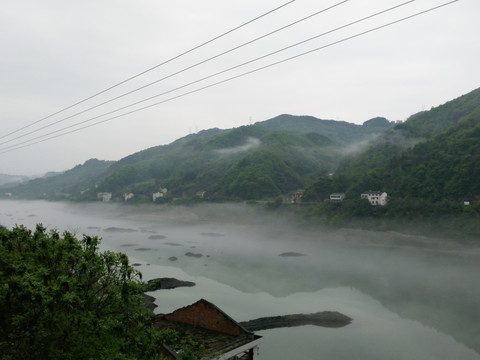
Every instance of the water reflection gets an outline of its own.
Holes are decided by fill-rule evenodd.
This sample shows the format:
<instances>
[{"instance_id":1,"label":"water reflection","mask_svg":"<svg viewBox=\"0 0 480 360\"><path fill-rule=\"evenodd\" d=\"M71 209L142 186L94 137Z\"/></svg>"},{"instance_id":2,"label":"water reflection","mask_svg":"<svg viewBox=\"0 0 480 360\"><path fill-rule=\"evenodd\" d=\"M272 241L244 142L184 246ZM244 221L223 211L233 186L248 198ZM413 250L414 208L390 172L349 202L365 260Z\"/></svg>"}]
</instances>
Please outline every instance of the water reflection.
<instances>
[{"instance_id":1,"label":"water reflection","mask_svg":"<svg viewBox=\"0 0 480 360\"><path fill-rule=\"evenodd\" d=\"M101 204L89 205L71 205L63 203L0 201L0 223L10 227L20 222L31 228L40 222L49 227L81 234L86 233L103 237L102 248L126 252L146 279L157 277L174 277L196 282L196 287L155 293L158 298L158 311L169 312L180 306L188 305L203 297L219 306L238 321L283 314L316 312L326 310L339 311L353 318L353 324L341 329L327 329L310 326L263 331L266 340L261 349L260 359L294 358L299 359L325 358L331 359L480 359L480 325L477 321L480 314L480 280L477 275L480 269L478 250L402 247L402 242L416 240L396 234L358 232L346 230L310 234L267 221L263 224L252 218L242 221L218 221L220 215L212 207L197 213L176 208L171 212L162 212ZM242 209L228 208L239 220Z\"/></svg>"}]
</instances>

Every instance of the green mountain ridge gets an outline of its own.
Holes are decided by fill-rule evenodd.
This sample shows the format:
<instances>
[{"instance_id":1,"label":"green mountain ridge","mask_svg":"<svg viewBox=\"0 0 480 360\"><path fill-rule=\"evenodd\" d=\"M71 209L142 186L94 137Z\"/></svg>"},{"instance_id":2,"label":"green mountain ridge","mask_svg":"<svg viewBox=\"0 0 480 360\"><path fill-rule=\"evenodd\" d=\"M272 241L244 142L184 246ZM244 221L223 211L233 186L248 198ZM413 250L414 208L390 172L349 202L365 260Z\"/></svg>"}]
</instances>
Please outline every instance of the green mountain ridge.
<instances>
[{"instance_id":1,"label":"green mountain ridge","mask_svg":"<svg viewBox=\"0 0 480 360\"><path fill-rule=\"evenodd\" d=\"M320 178L306 190L306 199L323 199L328 192L344 192L351 198L358 197L361 192L371 189L386 191L396 202L401 200L412 203L418 199L431 202L452 201L459 203L465 201L477 202L480 198L480 186L478 181L480 174L480 89L467 94L429 111L413 115L406 122L398 124L378 137L362 152L343 161L332 178Z\"/></svg>"},{"instance_id":2,"label":"green mountain ridge","mask_svg":"<svg viewBox=\"0 0 480 360\"><path fill-rule=\"evenodd\" d=\"M361 125L354 124L343 121L329 120L320 120L312 116L298 116L283 114L271 119L257 123L270 130L274 130L278 131L282 130L306 133L313 132L321 134L341 144L348 144L354 142L359 142L371 139L373 135L380 133L393 126L395 124L382 117L374 118L366 121Z\"/></svg>"},{"instance_id":3,"label":"green mountain ridge","mask_svg":"<svg viewBox=\"0 0 480 360\"><path fill-rule=\"evenodd\" d=\"M318 134L304 134L282 131L270 131L259 125L251 125L223 131L208 137L192 137L179 146L176 142L151 152L148 157L143 157L141 161L121 166L115 164L115 171L111 171L98 188L101 191L142 193L146 195L156 191L160 187L166 187L173 197L192 197L199 191L206 191L211 200L240 199L261 199L279 195L305 185L305 178L313 178L321 174L322 169L334 167L335 159L325 147L337 146L330 140Z\"/></svg>"},{"instance_id":4,"label":"green mountain ridge","mask_svg":"<svg viewBox=\"0 0 480 360\"><path fill-rule=\"evenodd\" d=\"M395 123L381 117L371 119L360 125L339 121L323 120L308 116L281 115L252 125L229 129L208 129L181 138L169 144L152 147L135 153L115 162L88 161L60 175L31 181L12 190L18 196L42 198L53 198L61 194L73 200L97 200L97 192L111 192L114 200L123 200L124 193L133 193L135 201L152 201L152 194L163 189L169 189L161 202L176 199L199 199L196 194L207 201L252 200L271 200L281 195L284 199L298 189L305 189L304 202L323 201L331 192L345 192L348 198L355 199L365 190L386 190L393 199L422 199L426 201L458 201L468 198L476 202L480 193L477 185L479 161L478 123L480 118L480 88L469 93L430 110L413 115L402 123Z\"/></svg>"},{"instance_id":5,"label":"green mountain ridge","mask_svg":"<svg viewBox=\"0 0 480 360\"><path fill-rule=\"evenodd\" d=\"M282 115L273 119L231 129L210 129L186 136L166 145L156 146L137 152L115 162L101 162L95 159L59 175L48 178L36 179L11 191L20 196L34 198L44 198L67 197L74 200L96 200L98 192L112 192L114 199L122 199L124 193L134 193L136 200L150 200L153 193L167 187L169 198L193 197L198 191L205 191L209 200L267 199L294 191L300 187L305 187L317 177L334 170L346 143L359 142L377 135L393 125L385 119L377 118L360 125L300 116Z\"/></svg>"},{"instance_id":6,"label":"green mountain ridge","mask_svg":"<svg viewBox=\"0 0 480 360\"><path fill-rule=\"evenodd\" d=\"M371 141L368 146L362 152L352 154L344 158L336 172L346 174L351 174L365 172L375 168L385 166L390 159L395 156L414 147L418 143L429 139L461 121L464 118L480 110L480 88L437 107L410 116L405 122L397 124L380 135Z\"/></svg>"}]
</instances>

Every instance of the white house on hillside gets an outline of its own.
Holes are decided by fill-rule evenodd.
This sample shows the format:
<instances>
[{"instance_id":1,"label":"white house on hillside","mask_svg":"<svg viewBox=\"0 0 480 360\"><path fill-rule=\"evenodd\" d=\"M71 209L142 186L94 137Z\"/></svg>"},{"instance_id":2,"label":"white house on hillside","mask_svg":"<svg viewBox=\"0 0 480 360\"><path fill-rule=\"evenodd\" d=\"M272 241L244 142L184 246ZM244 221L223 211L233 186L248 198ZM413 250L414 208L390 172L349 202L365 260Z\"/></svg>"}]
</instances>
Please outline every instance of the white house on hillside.
<instances>
[{"instance_id":1,"label":"white house on hillside","mask_svg":"<svg viewBox=\"0 0 480 360\"><path fill-rule=\"evenodd\" d=\"M334 193L330 194L330 197L329 197L331 201L341 201L345 198L345 194L343 193Z\"/></svg>"},{"instance_id":2,"label":"white house on hillside","mask_svg":"<svg viewBox=\"0 0 480 360\"><path fill-rule=\"evenodd\" d=\"M387 194L386 192L374 191L366 191L361 194L361 198L363 199L367 199L368 200L370 204L375 206L378 205L383 206L387 204Z\"/></svg>"},{"instance_id":3,"label":"white house on hillside","mask_svg":"<svg viewBox=\"0 0 480 360\"><path fill-rule=\"evenodd\" d=\"M154 202L156 199L165 197L168 191L167 188L161 188L160 191L157 192L152 194L152 198Z\"/></svg>"},{"instance_id":4,"label":"white house on hillside","mask_svg":"<svg viewBox=\"0 0 480 360\"><path fill-rule=\"evenodd\" d=\"M97 199L101 199L104 202L108 202L110 201L112 197L112 193L110 192L101 192L97 193Z\"/></svg>"},{"instance_id":5,"label":"white house on hillside","mask_svg":"<svg viewBox=\"0 0 480 360\"><path fill-rule=\"evenodd\" d=\"M132 193L124 193L124 200L127 201L133 198L134 196L134 194Z\"/></svg>"}]
</instances>

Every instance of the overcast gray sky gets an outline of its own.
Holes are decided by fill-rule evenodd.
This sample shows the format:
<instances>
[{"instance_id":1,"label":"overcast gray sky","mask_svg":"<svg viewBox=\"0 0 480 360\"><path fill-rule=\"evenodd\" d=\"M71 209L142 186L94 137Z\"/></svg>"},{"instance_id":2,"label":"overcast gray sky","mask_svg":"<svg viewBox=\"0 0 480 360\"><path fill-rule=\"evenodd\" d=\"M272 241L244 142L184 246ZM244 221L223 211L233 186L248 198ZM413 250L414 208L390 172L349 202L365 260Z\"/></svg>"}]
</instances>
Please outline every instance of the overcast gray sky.
<instances>
[{"instance_id":1,"label":"overcast gray sky","mask_svg":"<svg viewBox=\"0 0 480 360\"><path fill-rule=\"evenodd\" d=\"M3 0L0 9L0 109L1 127L0 152L56 130L51 136L104 120L282 60L319 47L323 49L194 93L60 137L12 151L0 153L0 173L27 175L66 170L91 158L115 160L148 147L169 143L192 132L214 127L231 128L269 119L280 114L308 115L360 124L374 116L383 116L391 120L404 120L414 113L440 105L480 86L480 20L480 0L461 0L445 7L331 46L327 45L446 2L435 0L417 0L391 11L330 33L311 41L175 91L171 90L400 4L407 0L366 0L334 1L296 0L263 18L79 105L51 117L45 117L176 56L283 4L289 0L198 1L118 0L63 1L59 0ZM335 4L339 5L300 23L174 76L167 77L172 74ZM69 116L165 77L169 78L79 115ZM169 93L104 117L100 115L168 91Z\"/></svg>"}]
</instances>

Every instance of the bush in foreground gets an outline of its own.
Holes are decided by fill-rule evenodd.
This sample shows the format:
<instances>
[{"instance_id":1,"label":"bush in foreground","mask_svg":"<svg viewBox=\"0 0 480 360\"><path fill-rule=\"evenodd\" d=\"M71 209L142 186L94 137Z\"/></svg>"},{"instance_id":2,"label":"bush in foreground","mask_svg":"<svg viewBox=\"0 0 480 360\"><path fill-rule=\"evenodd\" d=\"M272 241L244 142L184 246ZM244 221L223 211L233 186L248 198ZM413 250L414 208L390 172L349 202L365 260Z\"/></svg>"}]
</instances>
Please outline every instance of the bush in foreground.
<instances>
[{"instance_id":1,"label":"bush in foreground","mask_svg":"<svg viewBox=\"0 0 480 360\"><path fill-rule=\"evenodd\" d=\"M61 234L54 230L48 231L41 225L37 226L33 232L20 225L11 230L0 228L0 353L3 359L158 359L157 346L161 335L151 327L151 316L142 305L143 285L140 274L130 265L126 254L98 250L99 238L86 236L79 240L69 232Z\"/></svg>"}]
</instances>

